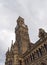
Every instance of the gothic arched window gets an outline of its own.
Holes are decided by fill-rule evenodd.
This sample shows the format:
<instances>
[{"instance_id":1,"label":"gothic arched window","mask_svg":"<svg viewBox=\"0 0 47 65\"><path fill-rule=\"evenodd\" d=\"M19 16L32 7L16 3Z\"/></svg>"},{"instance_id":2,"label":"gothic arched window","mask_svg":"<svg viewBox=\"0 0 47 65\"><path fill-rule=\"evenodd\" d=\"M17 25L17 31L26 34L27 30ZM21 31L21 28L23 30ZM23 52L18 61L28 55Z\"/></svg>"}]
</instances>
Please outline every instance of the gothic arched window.
<instances>
[{"instance_id":1,"label":"gothic arched window","mask_svg":"<svg viewBox=\"0 0 47 65\"><path fill-rule=\"evenodd\" d=\"M20 59L19 61L20 65L22 65L22 61Z\"/></svg>"},{"instance_id":2,"label":"gothic arched window","mask_svg":"<svg viewBox=\"0 0 47 65\"><path fill-rule=\"evenodd\" d=\"M42 55L43 54L45 53L45 49L44 46L41 46Z\"/></svg>"},{"instance_id":3,"label":"gothic arched window","mask_svg":"<svg viewBox=\"0 0 47 65\"><path fill-rule=\"evenodd\" d=\"M27 64L26 59L24 60L25 64L26 65Z\"/></svg>"},{"instance_id":4,"label":"gothic arched window","mask_svg":"<svg viewBox=\"0 0 47 65\"><path fill-rule=\"evenodd\" d=\"M47 52L47 45L45 43L44 46Z\"/></svg>"},{"instance_id":5,"label":"gothic arched window","mask_svg":"<svg viewBox=\"0 0 47 65\"><path fill-rule=\"evenodd\" d=\"M42 52L40 48L39 49L40 55L42 55Z\"/></svg>"},{"instance_id":6,"label":"gothic arched window","mask_svg":"<svg viewBox=\"0 0 47 65\"><path fill-rule=\"evenodd\" d=\"M34 51L34 56L36 60L38 58L37 54L38 55L36 51Z\"/></svg>"},{"instance_id":7,"label":"gothic arched window","mask_svg":"<svg viewBox=\"0 0 47 65\"><path fill-rule=\"evenodd\" d=\"M30 54L30 58L32 62L32 56Z\"/></svg>"},{"instance_id":8,"label":"gothic arched window","mask_svg":"<svg viewBox=\"0 0 47 65\"><path fill-rule=\"evenodd\" d=\"M10 60L8 65L12 65L12 61Z\"/></svg>"},{"instance_id":9,"label":"gothic arched window","mask_svg":"<svg viewBox=\"0 0 47 65\"><path fill-rule=\"evenodd\" d=\"M35 59L33 52L32 54L32 59Z\"/></svg>"},{"instance_id":10,"label":"gothic arched window","mask_svg":"<svg viewBox=\"0 0 47 65\"><path fill-rule=\"evenodd\" d=\"M27 57L26 60L26 64L29 65L29 61Z\"/></svg>"},{"instance_id":11,"label":"gothic arched window","mask_svg":"<svg viewBox=\"0 0 47 65\"><path fill-rule=\"evenodd\" d=\"M36 50L37 55L39 58L39 52L40 51Z\"/></svg>"}]
</instances>

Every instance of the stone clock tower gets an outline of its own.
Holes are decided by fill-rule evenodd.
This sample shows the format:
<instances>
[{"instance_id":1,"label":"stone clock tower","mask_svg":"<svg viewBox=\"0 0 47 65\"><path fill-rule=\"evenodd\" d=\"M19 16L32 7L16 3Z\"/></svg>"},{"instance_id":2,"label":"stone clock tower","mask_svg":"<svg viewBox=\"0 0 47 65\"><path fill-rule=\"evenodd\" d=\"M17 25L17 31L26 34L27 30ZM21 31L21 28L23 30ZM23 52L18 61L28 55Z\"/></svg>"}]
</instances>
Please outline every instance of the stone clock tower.
<instances>
[{"instance_id":1,"label":"stone clock tower","mask_svg":"<svg viewBox=\"0 0 47 65\"><path fill-rule=\"evenodd\" d=\"M19 18L17 20L17 25L15 29L16 39L16 40L18 43L19 48L18 46L19 49L19 53L23 53L22 54L26 52L30 47L30 42L29 38L28 29L27 25L24 24L24 19L19 16Z\"/></svg>"},{"instance_id":2,"label":"stone clock tower","mask_svg":"<svg viewBox=\"0 0 47 65\"><path fill-rule=\"evenodd\" d=\"M47 33L45 32L46 31L41 28L39 29L39 33L38 37L39 35L39 40L33 44L34 43L31 43L29 39L28 28L26 24L25 26L24 19L23 18L19 16L19 18L17 20L17 25L15 29L15 38L16 36L15 40L14 45L12 40L12 43L11 48L7 50L6 55L5 65L47 65Z\"/></svg>"}]
</instances>

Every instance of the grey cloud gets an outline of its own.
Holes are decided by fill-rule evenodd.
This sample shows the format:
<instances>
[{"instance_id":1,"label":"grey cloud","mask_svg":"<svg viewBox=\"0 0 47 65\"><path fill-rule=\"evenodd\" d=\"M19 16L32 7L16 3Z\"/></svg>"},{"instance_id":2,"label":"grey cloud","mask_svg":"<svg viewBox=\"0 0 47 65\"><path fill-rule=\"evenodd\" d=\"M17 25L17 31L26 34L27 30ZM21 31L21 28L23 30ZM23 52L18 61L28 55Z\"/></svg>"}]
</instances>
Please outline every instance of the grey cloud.
<instances>
[{"instance_id":1,"label":"grey cloud","mask_svg":"<svg viewBox=\"0 0 47 65\"><path fill-rule=\"evenodd\" d=\"M23 17L25 20L25 24L27 24L29 29L29 34L31 42L36 42L38 39L38 29L41 27L45 29L47 32L47 0L27 0L29 1L25 0L0 0L0 65L4 65L5 55L5 51L6 53L7 48L11 46L11 40L15 38L14 33L14 29L16 25L16 19L17 19L19 15Z\"/></svg>"},{"instance_id":2,"label":"grey cloud","mask_svg":"<svg viewBox=\"0 0 47 65\"><path fill-rule=\"evenodd\" d=\"M5 55L8 48L9 47L11 46L11 40L14 39L15 41L14 37L15 39L14 33L11 31L5 30L3 31L4 30L0 31L0 63L3 62L5 63Z\"/></svg>"}]
</instances>

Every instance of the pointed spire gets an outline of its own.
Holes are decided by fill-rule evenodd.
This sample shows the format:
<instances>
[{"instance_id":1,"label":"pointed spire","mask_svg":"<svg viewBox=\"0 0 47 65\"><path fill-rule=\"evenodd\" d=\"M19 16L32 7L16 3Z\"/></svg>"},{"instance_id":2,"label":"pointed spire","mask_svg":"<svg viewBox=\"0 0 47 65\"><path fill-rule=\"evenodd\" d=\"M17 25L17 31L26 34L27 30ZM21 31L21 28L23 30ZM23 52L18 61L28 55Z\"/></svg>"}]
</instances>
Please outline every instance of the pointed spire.
<instances>
[{"instance_id":1,"label":"pointed spire","mask_svg":"<svg viewBox=\"0 0 47 65\"><path fill-rule=\"evenodd\" d=\"M24 24L24 19L23 18L19 16L17 20L17 24L20 25L20 24Z\"/></svg>"},{"instance_id":2,"label":"pointed spire","mask_svg":"<svg viewBox=\"0 0 47 65\"><path fill-rule=\"evenodd\" d=\"M11 46L11 51L13 47L13 41L12 39Z\"/></svg>"},{"instance_id":3,"label":"pointed spire","mask_svg":"<svg viewBox=\"0 0 47 65\"><path fill-rule=\"evenodd\" d=\"M13 45L13 41L12 39L11 46L12 48Z\"/></svg>"},{"instance_id":4,"label":"pointed spire","mask_svg":"<svg viewBox=\"0 0 47 65\"><path fill-rule=\"evenodd\" d=\"M23 19L20 15L17 20L20 21L18 20L23 20L24 22L24 17Z\"/></svg>"},{"instance_id":5,"label":"pointed spire","mask_svg":"<svg viewBox=\"0 0 47 65\"><path fill-rule=\"evenodd\" d=\"M9 48L8 46L8 51L6 52L9 52Z\"/></svg>"},{"instance_id":6,"label":"pointed spire","mask_svg":"<svg viewBox=\"0 0 47 65\"><path fill-rule=\"evenodd\" d=\"M13 45L13 41L12 39L12 43Z\"/></svg>"},{"instance_id":7,"label":"pointed spire","mask_svg":"<svg viewBox=\"0 0 47 65\"><path fill-rule=\"evenodd\" d=\"M6 56L8 56L9 52L9 46L8 49L6 53Z\"/></svg>"}]
</instances>

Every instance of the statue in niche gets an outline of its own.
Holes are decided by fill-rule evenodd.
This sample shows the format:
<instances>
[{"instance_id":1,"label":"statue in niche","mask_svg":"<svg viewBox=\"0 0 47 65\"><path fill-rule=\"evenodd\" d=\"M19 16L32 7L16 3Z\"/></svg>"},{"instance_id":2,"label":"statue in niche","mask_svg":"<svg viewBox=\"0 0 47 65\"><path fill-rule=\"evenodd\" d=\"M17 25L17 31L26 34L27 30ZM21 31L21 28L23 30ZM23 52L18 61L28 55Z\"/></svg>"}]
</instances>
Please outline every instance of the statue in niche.
<instances>
[{"instance_id":1,"label":"statue in niche","mask_svg":"<svg viewBox=\"0 0 47 65\"><path fill-rule=\"evenodd\" d=\"M44 29L40 28L39 31L39 35L38 35L40 39L42 39L47 36L47 34Z\"/></svg>"}]
</instances>

